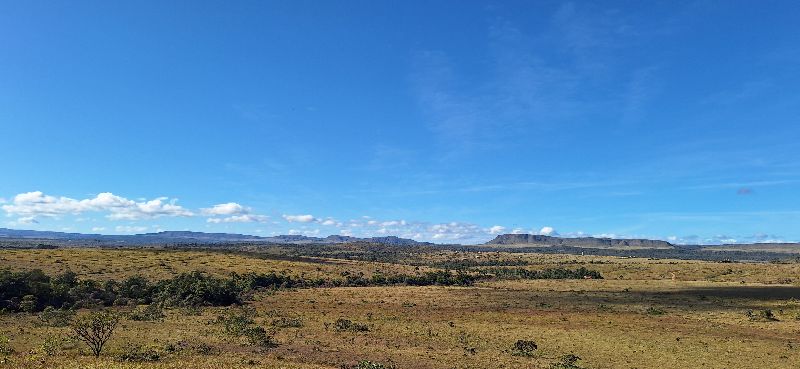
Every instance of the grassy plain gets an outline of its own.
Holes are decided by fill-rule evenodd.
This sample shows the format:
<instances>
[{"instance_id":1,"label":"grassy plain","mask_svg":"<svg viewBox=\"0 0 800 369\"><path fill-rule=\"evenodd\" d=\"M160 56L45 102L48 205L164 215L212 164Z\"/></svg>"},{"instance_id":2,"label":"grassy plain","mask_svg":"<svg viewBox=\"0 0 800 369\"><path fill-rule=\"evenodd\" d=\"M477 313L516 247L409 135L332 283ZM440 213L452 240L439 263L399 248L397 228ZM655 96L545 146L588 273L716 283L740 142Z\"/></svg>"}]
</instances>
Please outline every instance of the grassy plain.
<instances>
[{"instance_id":1,"label":"grassy plain","mask_svg":"<svg viewBox=\"0 0 800 369\"><path fill-rule=\"evenodd\" d=\"M209 307L194 316L181 309L170 309L164 322L141 322L124 320L101 358L88 357L78 342L65 340L54 355L46 355L41 346L45 341L68 336L68 329L45 326L35 314L19 313L0 315L0 335L6 336L14 353L2 356L0 367L19 368L350 368L363 359L399 368L549 368L565 354L579 355L578 368L796 368L800 362L800 263L734 263L496 252L437 251L405 255L402 264L314 257L279 259L255 254L173 250L76 248L48 250L0 250L0 269L20 270L38 268L52 275L70 269L83 278L116 279L138 274L154 279L169 278L177 273L198 270L211 274L282 271L294 275L334 277L347 273L417 273L450 262L481 265L514 261L525 269L572 268L584 267L599 271L606 279L574 280L483 280L470 287L410 286L317 288L260 291L245 305L256 310L256 323L274 330L279 347L259 350L222 334L220 324L213 323L217 316L239 307ZM132 342L163 352L159 361L143 363L118 362L114 357ZM538 349L533 356L512 356L512 345L519 339L536 341ZM334 323L338 318L366 324L368 332L336 331ZM772 310L775 321L753 320L746 311ZM283 317L303 322L300 327L274 328L271 323ZM188 347L178 351L164 350L169 344ZM132 307L113 308L124 312ZM196 351L195 346L210 348Z\"/></svg>"}]
</instances>

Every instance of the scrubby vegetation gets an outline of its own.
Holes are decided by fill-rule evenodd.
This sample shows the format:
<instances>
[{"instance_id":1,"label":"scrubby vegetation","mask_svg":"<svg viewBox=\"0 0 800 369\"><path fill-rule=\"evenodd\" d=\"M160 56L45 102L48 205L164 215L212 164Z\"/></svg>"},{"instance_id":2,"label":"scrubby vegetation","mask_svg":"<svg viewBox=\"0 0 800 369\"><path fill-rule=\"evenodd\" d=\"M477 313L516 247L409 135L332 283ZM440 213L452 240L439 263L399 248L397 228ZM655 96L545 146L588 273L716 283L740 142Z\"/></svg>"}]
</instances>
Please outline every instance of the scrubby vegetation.
<instances>
[{"instance_id":1,"label":"scrubby vegetation","mask_svg":"<svg viewBox=\"0 0 800 369\"><path fill-rule=\"evenodd\" d=\"M450 368L527 367L565 369L612 367L752 367L791 368L800 356L796 334L800 309L795 281L800 280L800 271L792 264L683 262L674 260L645 260L495 252L476 255L439 249L421 255L408 248L386 249L391 264L359 261L360 246L350 249L352 259L330 258L335 251L313 246L325 258L302 255L302 248L291 248L298 256L263 256L259 250L250 252L108 249L0 250L0 268L13 268L0 273L0 306L6 308L0 319L0 358L3 367L26 369L49 367L203 369L212 367L240 369L254 367L303 369L318 368ZM120 319L98 358L71 328L94 314L106 312ZM750 350L764 355L729 355ZM28 266L42 267L46 272L26 270ZM380 248L368 252L379 259Z\"/></svg>"},{"instance_id":2,"label":"scrubby vegetation","mask_svg":"<svg viewBox=\"0 0 800 369\"><path fill-rule=\"evenodd\" d=\"M598 271L590 270L584 267L573 270L562 268L553 268L542 270L530 270L522 268L495 268L481 269L481 272L500 278L507 279L602 279L601 275Z\"/></svg>"},{"instance_id":3,"label":"scrubby vegetation","mask_svg":"<svg viewBox=\"0 0 800 369\"><path fill-rule=\"evenodd\" d=\"M517 356L533 356L538 348L538 345L534 341L530 340L517 340L514 344L511 351L512 355Z\"/></svg>"},{"instance_id":4,"label":"scrubby vegetation","mask_svg":"<svg viewBox=\"0 0 800 369\"><path fill-rule=\"evenodd\" d=\"M376 274L370 277L359 274L342 273L342 279L306 279L273 273L258 274L254 273L240 274L233 273L227 278L214 277L200 272L182 273L170 279L152 282L141 276L132 276L119 282L112 280L101 282L89 279L79 279L71 270L51 278L40 270L15 272L3 269L0 273L0 310L11 311L34 312L50 308L47 319L55 319L56 311L66 311L70 309L157 303L169 307L226 306L242 303L245 296L255 290L265 288L270 289L329 286L340 287L357 287L398 285L421 286L431 285L454 286L467 286L473 284L478 277L464 272L434 271L416 275L390 275ZM147 320L158 319L153 310L136 312L131 316L135 320ZM63 310L51 310L59 307Z\"/></svg>"},{"instance_id":5,"label":"scrubby vegetation","mask_svg":"<svg viewBox=\"0 0 800 369\"><path fill-rule=\"evenodd\" d=\"M573 354L566 354L561 357L558 362L553 363L550 365L550 369L585 369L577 365L577 363L581 358Z\"/></svg>"},{"instance_id":6,"label":"scrubby vegetation","mask_svg":"<svg viewBox=\"0 0 800 369\"><path fill-rule=\"evenodd\" d=\"M333 325L334 330L338 332L366 332L370 330L368 325L363 323L355 322L348 319L340 318L335 321Z\"/></svg>"}]
</instances>

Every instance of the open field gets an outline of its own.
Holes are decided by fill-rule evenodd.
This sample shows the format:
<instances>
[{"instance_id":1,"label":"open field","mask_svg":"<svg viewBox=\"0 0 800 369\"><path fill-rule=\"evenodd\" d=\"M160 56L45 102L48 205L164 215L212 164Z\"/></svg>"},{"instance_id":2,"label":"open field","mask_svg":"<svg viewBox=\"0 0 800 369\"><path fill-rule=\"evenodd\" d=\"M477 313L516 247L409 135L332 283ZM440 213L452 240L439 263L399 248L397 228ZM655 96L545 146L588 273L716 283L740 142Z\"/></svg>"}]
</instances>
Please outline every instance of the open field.
<instances>
[{"instance_id":1,"label":"open field","mask_svg":"<svg viewBox=\"0 0 800 369\"><path fill-rule=\"evenodd\" d=\"M459 263L473 272L491 267L536 270L583 267L600 272L605 279L479 279L470 286L405 286L286 288L256 291L243 307L168 308L163 321L136 321L124 318L100 359L87 355L81 343L68 339L70 328L45 325L36 313L8 313L0 316L0 334L10 339L6 345L14 351L3 356L3 367L16 368L64 367L72 368L350 368L365 360L397 368L571 368L556 365L564 354L574 354L581 358L572 368L665 368L688 367L725 368L796 368L800 360L800 264L736 263L492 252L488 253L445 251L403 255L403 262L374 262L311 257L284 258L248 253L130 249L58 249L50 250L0 250L0 269L25 270L39 268L52 275L70 269L81 278L116 280L139 274L155 280L195 270L218 276L234 273L282 271L288 275L336 278L344 273L417 273ZM257 348L227 334L218 317L238 312L252 317L254 324L274 332L275 348ZM120 356L133 343L159 353L157 362L121 362ZM512 354L516 340L534 340L539 346L530 356ZM340 318L364 325L359 329L337 329ZM65 339L48 355L42 343ZM123 314L141 307L119 306L106 308ZM759 311L771 311L770 319L760 319Z\"/></svg>"}]
</instances>

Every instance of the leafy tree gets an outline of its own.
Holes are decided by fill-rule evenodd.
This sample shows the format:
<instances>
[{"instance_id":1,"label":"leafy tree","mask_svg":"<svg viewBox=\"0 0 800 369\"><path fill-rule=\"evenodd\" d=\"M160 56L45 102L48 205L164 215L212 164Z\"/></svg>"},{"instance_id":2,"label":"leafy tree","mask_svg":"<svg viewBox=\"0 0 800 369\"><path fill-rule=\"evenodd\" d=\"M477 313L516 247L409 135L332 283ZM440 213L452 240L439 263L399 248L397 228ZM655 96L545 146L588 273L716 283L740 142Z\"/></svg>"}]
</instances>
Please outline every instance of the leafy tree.
<instances>
[{"instance_id":1,"label":"leafy tree","mask_svg":"<svg viewBox=\"0 0 800 369\"><path fill-rule=\"evenodd\" d=\"M77 338L88 345L95 357L99 357L103 348L113 334L119 322L119 318L116 314L109 312L97 312L80 318L76 320L72 327L73 332Z\"/></svg>"}]
</instances>

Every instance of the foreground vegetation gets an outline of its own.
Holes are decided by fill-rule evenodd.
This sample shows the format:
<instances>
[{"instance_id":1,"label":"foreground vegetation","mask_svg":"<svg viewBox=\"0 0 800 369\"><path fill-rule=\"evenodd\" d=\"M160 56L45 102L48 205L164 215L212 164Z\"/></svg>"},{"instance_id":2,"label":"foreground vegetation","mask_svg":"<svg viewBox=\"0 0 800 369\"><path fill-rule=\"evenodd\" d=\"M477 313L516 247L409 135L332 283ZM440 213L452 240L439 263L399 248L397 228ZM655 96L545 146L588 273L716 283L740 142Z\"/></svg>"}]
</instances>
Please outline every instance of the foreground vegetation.
<instances>
[{"instance_id":1,"label":"foreground vegetation","mask_svg":"<svg viewBox=\"0 0 800 369\"><path fill-rule=\"evenodd\" d=\"M258 253L106 249L59 249L51 250L0 250L0 295L6 313L0 314L0 366L15 368L379 368L611 368L700 367L721 368L754 367L791 368L800 360L800 264L733 263L492 252L488 253L444 251L405 255L393 254L382 262L311 256L278 258ZM77 335L77 328L89 329L97 318L115 326L96 359L94 349Z\"/></svg>"}]
</instances>

